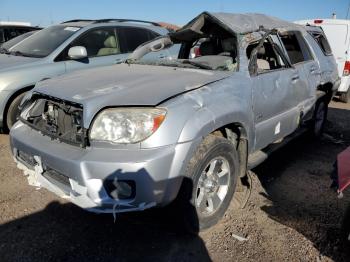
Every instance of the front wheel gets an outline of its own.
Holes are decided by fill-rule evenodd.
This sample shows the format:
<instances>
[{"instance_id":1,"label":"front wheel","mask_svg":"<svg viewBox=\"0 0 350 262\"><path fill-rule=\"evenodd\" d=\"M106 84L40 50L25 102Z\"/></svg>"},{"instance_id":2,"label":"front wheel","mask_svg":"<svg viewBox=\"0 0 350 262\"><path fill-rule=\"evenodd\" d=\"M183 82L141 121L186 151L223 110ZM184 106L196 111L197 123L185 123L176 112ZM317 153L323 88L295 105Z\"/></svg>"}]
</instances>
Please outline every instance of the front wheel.
<instances>
[{"instance_id":1,"label":"front wheel","mask_svg":"<svg viewBox=\"0 0 350 262\"><path fill-rule=\"evenodd\" d=\"M194 155L187 166L185 177L179 195L180 195L181 205L185 225L187 230L191 232L197 232L210 227L217 223L222 217L229 206L235 191L236 183L239 172L238 156L235 148L233 144L225 138L212 135L208 135L203 141L197 149Z\"/></svg>"}]
</instances>

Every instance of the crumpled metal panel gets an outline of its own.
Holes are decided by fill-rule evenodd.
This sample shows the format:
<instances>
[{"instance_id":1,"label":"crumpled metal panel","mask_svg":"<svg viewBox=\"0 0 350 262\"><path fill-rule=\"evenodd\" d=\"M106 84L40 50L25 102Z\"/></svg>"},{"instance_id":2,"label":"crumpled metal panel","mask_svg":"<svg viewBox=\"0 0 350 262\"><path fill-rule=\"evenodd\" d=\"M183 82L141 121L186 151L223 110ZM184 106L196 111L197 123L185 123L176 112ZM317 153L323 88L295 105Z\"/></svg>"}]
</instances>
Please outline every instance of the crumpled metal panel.
<instances>
[{"instance_id":1,"label":"crumpled metal panel","mask_svg":"<svg viewBox=\"0 0 350 262\"><path fill-rule=\"evenodd\" d=\"M181 30L191 27L197 20L204 16L209 16L215 19L220 21L229 28L229 29L237 34L243 34L251 32L258 31L261 25L266 29L282 28L289 29L299 29L300 31L300 26L275 17L268 16L263 14L253 13L242 14L226 13L215 13L203 12L198 16L182 28Z\"/></svg>"}]
</instances>

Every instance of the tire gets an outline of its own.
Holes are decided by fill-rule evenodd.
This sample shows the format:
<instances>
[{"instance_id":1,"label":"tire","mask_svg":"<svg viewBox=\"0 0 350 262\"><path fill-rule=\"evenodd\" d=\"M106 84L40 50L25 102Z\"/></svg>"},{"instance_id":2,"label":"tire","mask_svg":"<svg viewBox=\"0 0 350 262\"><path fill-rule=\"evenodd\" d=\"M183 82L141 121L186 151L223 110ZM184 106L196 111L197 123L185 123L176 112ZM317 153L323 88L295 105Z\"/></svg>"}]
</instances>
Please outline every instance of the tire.
<instances>
[{"instance_id":1,"label":"tire","mask_svg":"<svg viewBox=\"0 0 350 262\"><path fill-rule=\"evenodd\" d=\"M350 88L346 91L348 92L341 93L339 97L339 99L341 102L348 103L350 99Z\"/></svg>"},{"instance_id":2,"label":"tire","mask_svg":"<svg viewBox=\"0 0 350 262\"><path fill-rule=\"evenodd\" d=\"M18 117L20 112L18 108L22 100L26 93L25 91L24 93L22 93L13 99L8 108L6 118L6 127L9 131L11 128L17 120Z\"/></svg>"},{"instance_id":3,"label":"tire","mask_svg":"<svg viewBox=\"0 0 350 262\"><path fill-rule=\"evenodd\" d=\"M312 133L314 137L319 138L321 137L324 131L324 128L326 123L328 111L328 104L325 99L319 99L316 103L313 119L312 124Z\"/></svg>"},{"instance_id":4,"label":"tire","mask_svg":"<svg viewBox=\"0 0 350 262\"><path fill-rule=\"evenodd\" d=\"M238 155L233 144L225 138L212 135L208 135L203 141L197 149L190 161L186 169L183 182L178 197L178 203L180 206L183 220L186 231L192 233L197 233L214 225L221 219L228 208L234 194L237 180L239 173L239 166Z\"/></svg>"}]
</instances>

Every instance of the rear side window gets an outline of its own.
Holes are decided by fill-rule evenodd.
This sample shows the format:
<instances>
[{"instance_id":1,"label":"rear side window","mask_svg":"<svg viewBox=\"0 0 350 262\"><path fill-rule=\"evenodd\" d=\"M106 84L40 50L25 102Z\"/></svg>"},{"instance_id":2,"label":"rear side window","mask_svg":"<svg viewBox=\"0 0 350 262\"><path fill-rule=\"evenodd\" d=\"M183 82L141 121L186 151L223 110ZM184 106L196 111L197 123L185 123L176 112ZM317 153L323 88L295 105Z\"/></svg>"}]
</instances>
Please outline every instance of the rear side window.
<instances>
[{"instance_id":1,"label":"rear side window","mask_svg":"<svg viewBox=\"0 0 350 262\"><path fill-rule=\"evenodd\" d=\"M159 35L149 30L141 28L125 27L120 27L118 30L121 37L123 39L122 44L122 52L125 53L133 52L138 46L155 38Z\"/></svg>"},{"instance_id":2,"label":"rear side window","mask_svg":"<svg viewBox=\"0 0 350 262\"><path fill-rule=\"evenodd\" d=\"M327 39L326 38L322 33L318 32L309 32L310 34L315 40L318 44L325 55L332 55L332 51Z\"/></svg>"},{"instance_id":3,"label":"rear side window","mask_svg":"<svg viewBox=\"0 0 350 262\"><path fill-rule=\"evenodd\" d=\"M303 37L300 32L288 32L281 35L280 36L280 37L289 57L291 62L293 65L299 63L307 61L314 59L313 58L309 49Z\"/></svg>"}]
</instances>

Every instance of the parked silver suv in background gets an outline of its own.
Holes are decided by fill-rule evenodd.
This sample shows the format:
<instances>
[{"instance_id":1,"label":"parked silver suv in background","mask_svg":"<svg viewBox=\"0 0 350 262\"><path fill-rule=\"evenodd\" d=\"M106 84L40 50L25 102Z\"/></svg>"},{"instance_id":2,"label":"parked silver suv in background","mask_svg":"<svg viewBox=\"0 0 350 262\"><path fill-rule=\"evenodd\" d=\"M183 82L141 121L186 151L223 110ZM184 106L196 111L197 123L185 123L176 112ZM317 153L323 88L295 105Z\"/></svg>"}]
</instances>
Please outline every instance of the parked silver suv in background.
<instances>
[{"instance_id":1,"label":"parked silver suv in background","mask_svg":"<svg viewBox=\"0 0 350 262\"><path fill-rule=\"evenodd\" d=\"M90 211L110 213L143 210L150 207L167 205L176 199L186 224L192 230L208 228L220 219L228 207L238 183L245 179L247 169L253 168L266 159L268 154L308 127L317 135L321 133L326 118L328 104L339 84L336 68L330 64L325 67L314 49L320 48L304 27L260 14L246 14L210 13L204 12L178 31L144 44L137 48L124 64L86 70L40 82L23 103L20 119L10 131L12 151L19 168L26 174L31 185L44 187ZM150 60L146 56L163 52L175 44L181 44L179 58L172 60ZM201 40L197 56L192 58L190 50ZM330 71L326 78L322 78L323 68Z\"/></svg>"},{"instance_id":2,"label":"parked silver suv in background","mask_svg":"<svg viewBox=\"0 0 350 262\"><path fill-rule=\"evenodd\" d=\"M51 26L29 37L0 55L0 128L9 129L14 123L18 114L18 106L27 91L33 88L38 81L60 75L74 70L92 67L116 64L122 62L137 46L158 36L167 34L169 31L161 27L157 23L136 20L114 19L106 19L102 20L76 20L68 21L58 25ZM166 57L169 55L164 53L162 57Z\"/></svg>"}]
</instances>

